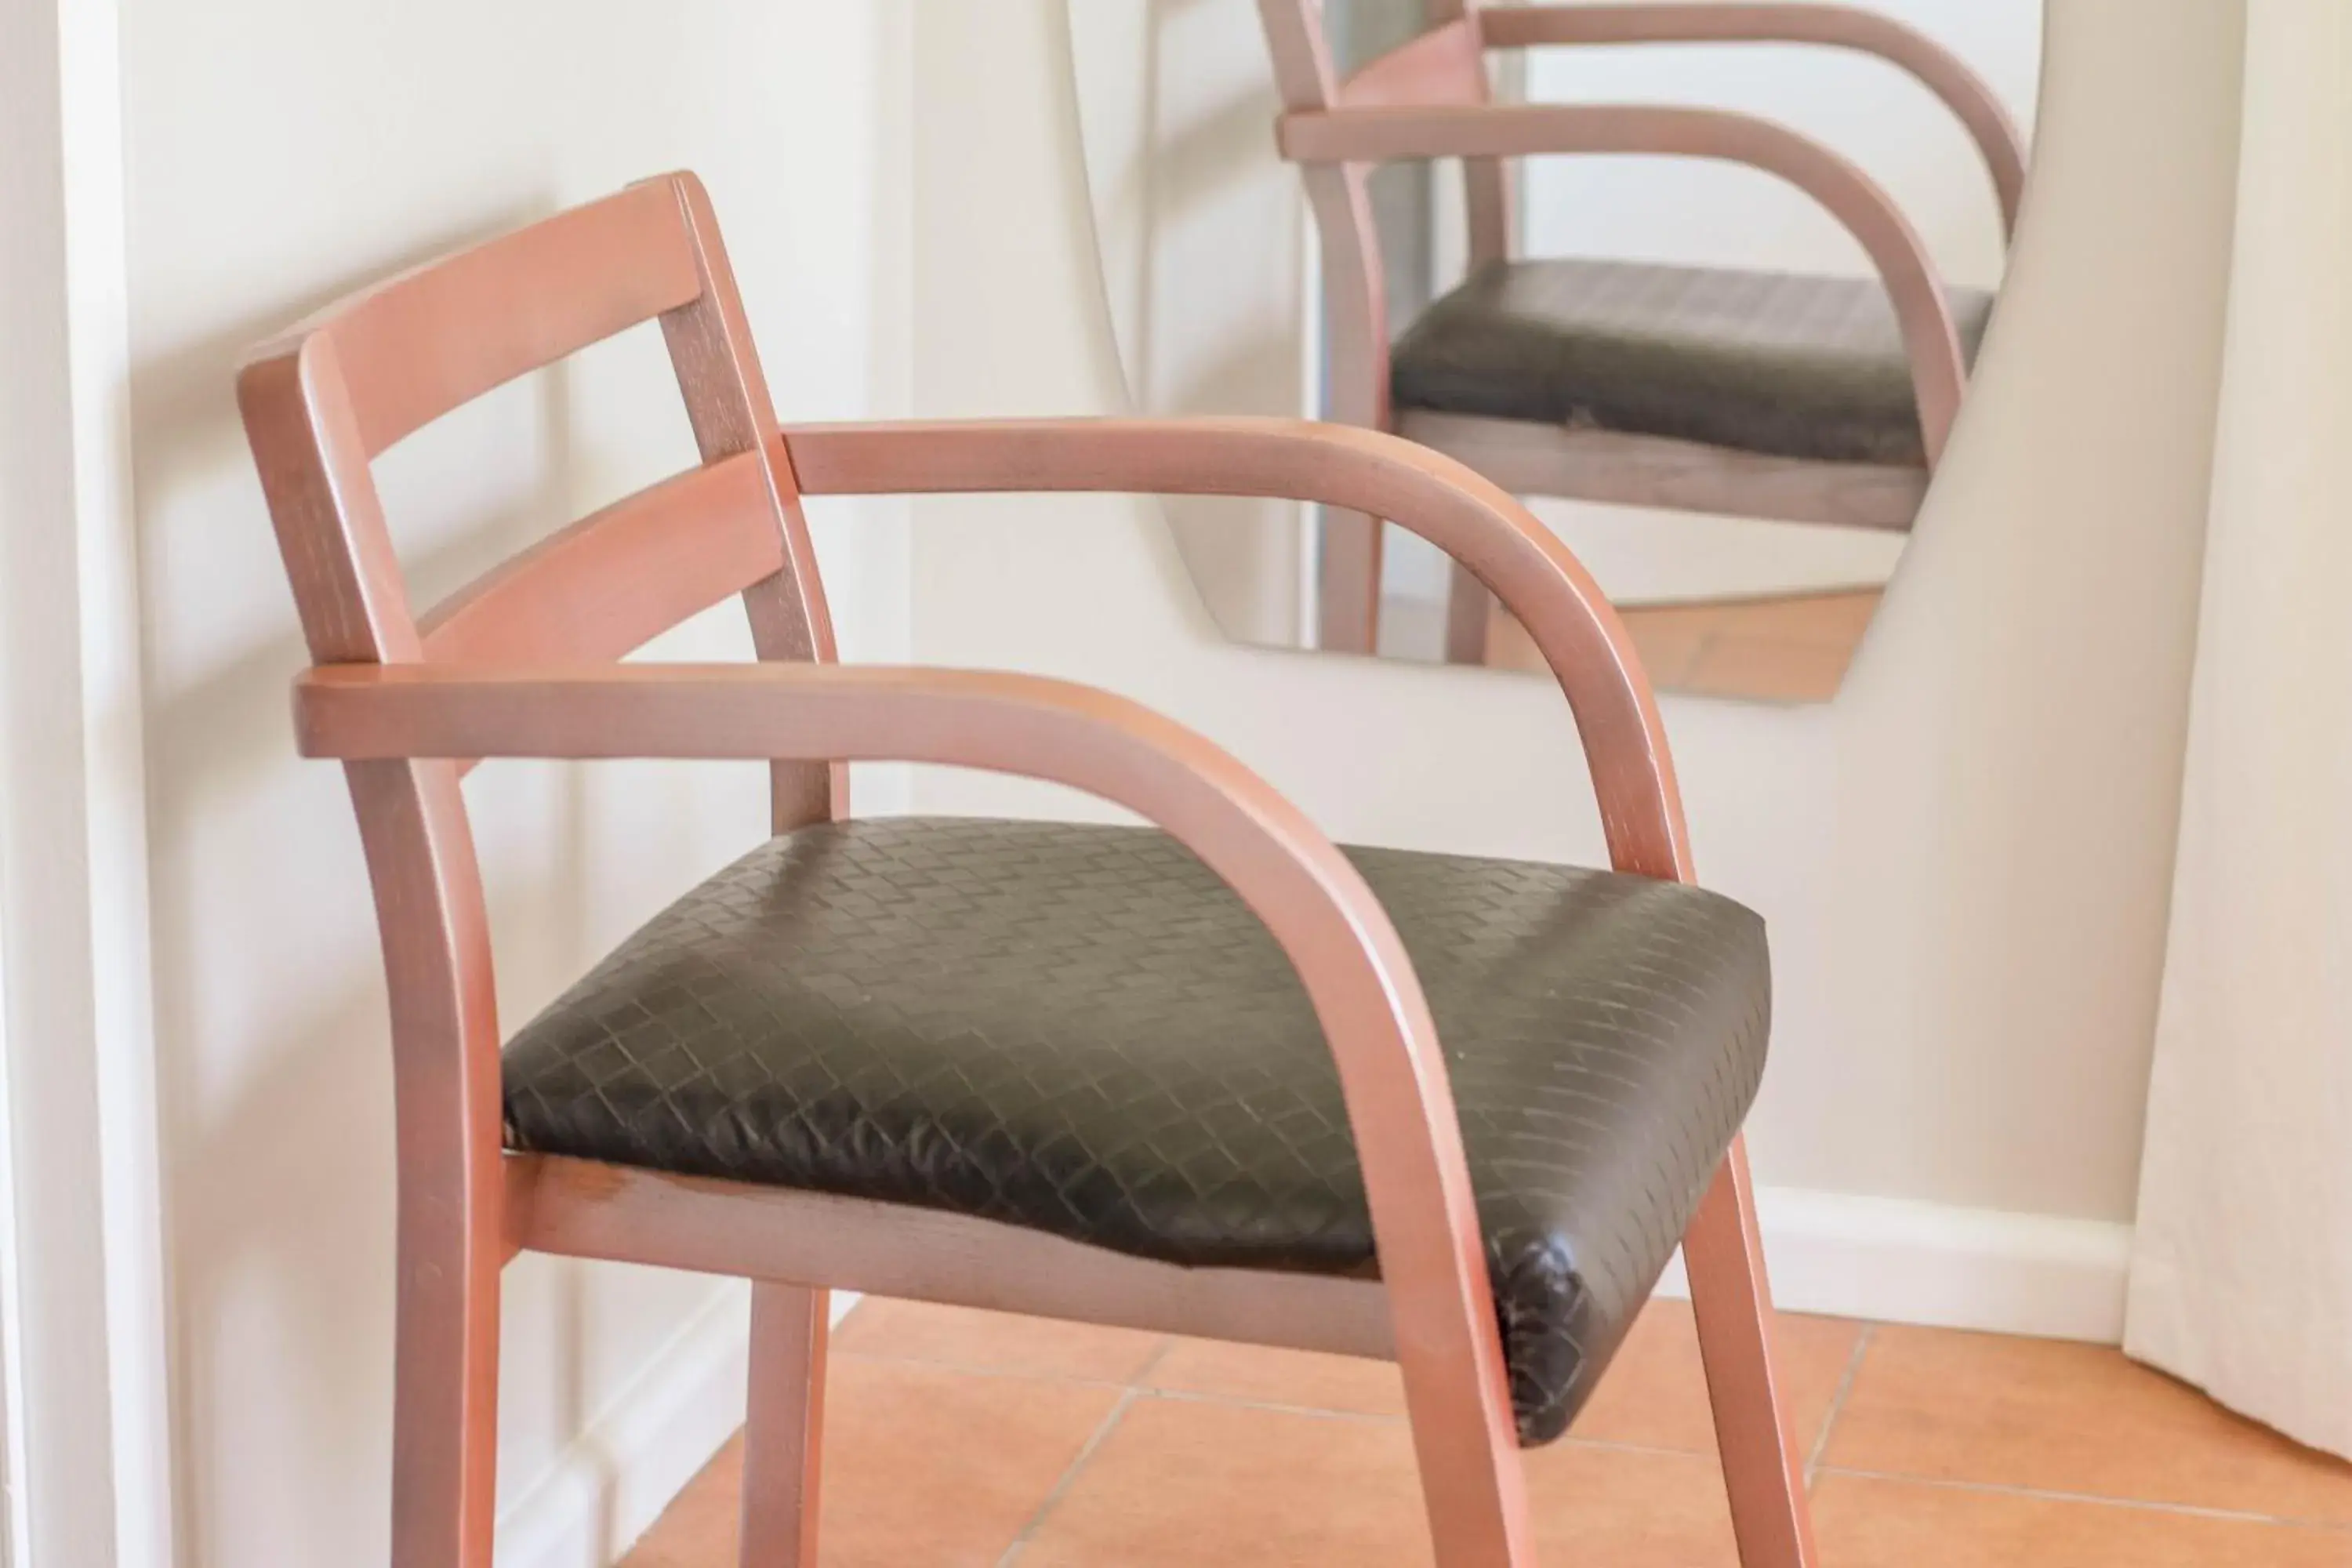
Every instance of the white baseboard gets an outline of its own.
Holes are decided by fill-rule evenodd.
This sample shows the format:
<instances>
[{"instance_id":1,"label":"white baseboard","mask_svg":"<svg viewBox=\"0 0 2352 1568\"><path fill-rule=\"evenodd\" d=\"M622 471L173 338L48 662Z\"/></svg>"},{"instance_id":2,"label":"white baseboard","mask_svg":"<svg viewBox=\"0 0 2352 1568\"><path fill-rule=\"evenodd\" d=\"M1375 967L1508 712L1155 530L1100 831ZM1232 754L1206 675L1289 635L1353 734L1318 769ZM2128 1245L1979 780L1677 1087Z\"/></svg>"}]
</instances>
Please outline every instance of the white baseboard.
<instances>
[{"instance_id":1,"label":"white baseboard","mask_svg":"<svg viewBox=\"0 0 2352 1568\"><path fill-rule=\"evenodd\" d=\"M1758 1194L1759 1217L1774 1299L1785 1310L1900 1322L2109 1343L2121 1341L2133 1227L2126 1225L1781 1188L1761 1188ZM1685 1298L1688 1289L1678 1254L1659 1289L1662 1294Z\"/></svg>"},{"instance_id":2,"label":"white baseboard","mask_svg":"<svg viewBox=\"0 0 2352 1568\"><path fill-rule=\"evenodd\" d=\"M672 1338L570 1446L548 1474L500 1514L496 1557L502 1568L609 1568L659 1517L663 1510L740 1428L744 1415L747 1371L746 1292L720 1292ZM831 1308L835 1323L858 1300L855 1293L835 1292Z\"/></svg>"}]
</instances>

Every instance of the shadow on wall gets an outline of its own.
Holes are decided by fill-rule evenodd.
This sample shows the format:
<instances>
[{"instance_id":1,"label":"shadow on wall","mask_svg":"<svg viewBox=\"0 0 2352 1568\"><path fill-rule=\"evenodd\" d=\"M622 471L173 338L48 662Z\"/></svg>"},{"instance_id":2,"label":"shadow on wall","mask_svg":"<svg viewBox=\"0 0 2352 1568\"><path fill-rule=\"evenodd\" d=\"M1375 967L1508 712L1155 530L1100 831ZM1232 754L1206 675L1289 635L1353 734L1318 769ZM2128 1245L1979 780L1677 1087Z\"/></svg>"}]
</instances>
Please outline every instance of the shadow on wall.
<instances>
[{"instance_id":1,"label":"shadow on wall","mask_svg":"<svg viewBox=\"0 0 2352 1568\"><path fill-rule=\"evenodd\" d=\"M290 679L309 663L234 401L235 369L245 350L348 290L341 286L250 320L135 371L132 390L143 587L150 612L182 622L173 644L206 643L210 660L157 660L152 623L146 677L159 1107L175 1310L172 1350L184 1526L198 1562L254 1551L253 1521L205 1515L217 1500L237 1496L222 1469L341 1476L343 1485L282 1499L278 1561L352 1560L348 1497L383 1491L390 1477L394 1135L388 1021L367 879L340 770L296 756L288 700ZM467 786L490 899L504 1016L524 1016L593 960L594 795L581 766L522 763L483 769ZM528 458L525 480L489 507L461 506L405 563L425 605L575 514L572 367L562 363L506 390L489 424L457 437L518 442ZM520 1280L529 1357L509 1394L507 1426L544 1457L586 1424L588 1268L557 1264ZM351 288L553 209L507 212L352 279ZM236 1369L273 1363L297 1394L273 1423ZM377 464L397 538L409 468L397 451ZM451 442L419 435L436 462ZM509 1474L508 1496L537 1478ZM699 857L671 861L686 876Z\"/></svg>"}]
</instances>

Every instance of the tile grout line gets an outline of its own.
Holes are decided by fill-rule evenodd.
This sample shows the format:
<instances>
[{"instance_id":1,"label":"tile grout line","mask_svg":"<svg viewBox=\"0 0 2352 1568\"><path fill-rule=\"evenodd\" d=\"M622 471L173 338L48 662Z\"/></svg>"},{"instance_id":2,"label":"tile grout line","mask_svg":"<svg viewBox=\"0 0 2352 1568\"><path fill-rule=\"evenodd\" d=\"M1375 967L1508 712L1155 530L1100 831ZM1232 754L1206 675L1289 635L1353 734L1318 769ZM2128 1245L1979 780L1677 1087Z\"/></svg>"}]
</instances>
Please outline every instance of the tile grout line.
<instances>
[{"instance_id":1,"label":"tile grout line","mask_svg":"<svg viewBox=\"0 0 2352 1568\"><path fill-rule=\"evenodd\" d=\"M1171 1337L1127 1380L983 1364L923 1356L867 1351L836 1352L842 1358L923 1369L985 1379L1051 1383L1076 1387L1129 1390L1145 1398L1394 1426L1410 1425L1404 1415L1297 1404L1213 1391L1154 1386L1144 1382L1174 1348L1178 1338ZM1624 1447L1637 1451L1685 1452L1681 1450L1580 1438L1571 1433L1559 1440L1588 1447Z\"/></svg>"},{"instance_id":2,"label":"tile grout line","mask_svg":"<svg viewBox=\"0 0 2352 1568\"><path fill-rule=\"evenodd\" d=\"M2222 1521L2308 1531L2331 1534L2352 1532L2352 1524L2323 1520L2302 1519L2192 1504L2103 1496L2026 1486L1919 1476L1853 1468L1823 1466L1822 1473L1888 1484L1916 1486L1982 1495L2023 1498L2045 1501L2195 1517Z\"/></svg>"},{"instance_id":3,"label":"tile grout line","mask_svg":"<svg viewBox=\"0 0 2352 1568\"><path fill-rule=\"evenodd\" d=\"M988 1365L914 1355L861 1351L838 1352L843 1358L997 1381L1052 1383L1065 1386L1132 1392L1139 1398L1391 1427L1410 1427L1405 1415L1293 1403L1215 1391L1145 1385L1142 1382ZM1701 1460L1711 1457L1707 1451L1668 1445L1584 1436L1572 1429L1552 1441L1561 1447ZM1133 1376L1138 1380L1148 1376L1168 1352L1159 1350Z\"/></svg>"},{"instance_id":4,"label":"tile grout line","mask_svg":"<svg viewBox=\"0 0 2352 1568\"><path fill-rule=\"evenodd\" d=\"M1166 1359L1172 1354L1180 1342L1180 1336L1165 1335L1152 1352L1126 1380L1125 1386L1139 1392L1149 1387L1148 1380Z\"/></svg>"},{"instance_id":5,"label":"tile grout line","mask_svg":"<svg viewBox=\"0 0 2352 1568\"><path fill-rule=\"evenodd\" d=\"M996 1568L1012 1568L1056 1506L1076 1483L1082 1472L1131 1405L1142 1396L1139 1389L1127 1387L1104 1418L997 1561Z\"/></svg>"},{"instance_id":6,"label":"tile grout line","mask_svg":"<svg viewBox=\"0 0 2352 1568\"><path fill-rule=\"evenodd\" d=\"M1830 1438L1851 1394L1868 1351L1874 1339L1879 1325L1874 1321L1864 1321L1862 1325L1856 1342L1804 1464L1804 1481L1809 1493L1821 1470Z\"/></svg>"},{"instance_id":7,"label":"tile grout line","mask_svg":"<svg viewBox=\"0 0 2352 1568\"><path fill-rule=\"evenodd\" d=\"M1132 1374L1114 1405L997 1561L996 1568L1012 1568L1061 1500L1072 1489L1089 1463L1132 1405L1145 1395L1141 1384L1173 1349L1176 1340L1165 1337L1150 1356Z\"/></svg>"},{"instance_id":8,"label":"tile grout line","mask_svg":"<svg viewBox=\"0 0 2352 1568\"><path fill-rule=\"evenodd\" d=\"M1121 1392L1119 1397L998 1561L996 1568L1012 1568L1129 1409L1141 1399L1204 1405L1337 1421L1393 1426L1408 1425L1402 1416L1366 1411L1339 1410L1203 1391L1150 1386L1149 1378L1181 1341L1169 1335L1126 1380L976 1365L955 1361L875 1351L837 1352L857 1359L921 1367L962 1375L1013 1381L1039 1381ZM2192 1504L2071 1492L2031 1486L1945 1479L1826 1463L1828 1445L1847 1406L1880 1324L1865 1321L1803 1465L1809 1490L1822 1476L1832 1475L1899 1485L1916 1485L1971 1493L2179 1515L2334 1534L2352 1532L2352 1523L2324 1519L2305 1519ZM1680 1458L1703 1458L1693 1450L1580 1436L1571 1431L1559 1440L1563 1447Z\"/></svg>"},{"instance_id":9,"label":"tile grout line","mask_svg":"<svg viewBox=\"0 0 2352 1568\"><path fill-rule=\"evenodd\" d=\"M1144 1399L1293 1416L1303 1418L1410 1430L1410 1419L1404 1415L1277 1402L1224 1394L1192 1390L1149 1387L1135 1390ZM1580 1436L1571 1430L1545 1446L1585 1451L1700 1461L1713 1458L1708 1452L1661 1444Z\"/></svg>"},{"instance_id":10,"label":"tile grout line","mask_svg":"<svg viewBox=\"0 0 2352 1568\"><path fill-rule=\"evenodd\" d=\"M1015 1367L995 1366L926 1356L864 1352L835 1352L837 1358L907 1367L915 1367L968 1376L994 1379L1049 1383L1078 1387L1121 1390L1134 1386L1130 1381L1113 1377L1088 1376ZM1150 1364L1157 1364L1157 1353Z\"/></svg>"}]
</instances>

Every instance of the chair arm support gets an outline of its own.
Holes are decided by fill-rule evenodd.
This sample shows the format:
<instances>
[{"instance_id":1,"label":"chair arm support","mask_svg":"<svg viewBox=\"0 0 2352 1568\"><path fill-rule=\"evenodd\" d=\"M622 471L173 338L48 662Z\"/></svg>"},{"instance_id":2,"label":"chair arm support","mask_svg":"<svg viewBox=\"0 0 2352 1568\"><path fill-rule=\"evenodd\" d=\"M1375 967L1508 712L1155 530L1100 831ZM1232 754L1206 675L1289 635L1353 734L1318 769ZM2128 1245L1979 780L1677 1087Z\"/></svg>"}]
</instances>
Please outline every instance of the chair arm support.
<instances>
[{"instance_id":1,"label":"chair arm support","mask_svg":"<svg viewBox=\"0 0 2352 1568\"><path fill-rule=\"evenodd\" d=\"M1541 154L1652 154L1714 159L1771 172L1814 198L1861 242L1888 290L1906 344L1929 468L1938 463L1962 398L1968 372L1941 281L1923 242L1883 188L1833 149L1768 121L1724 110L1630 105L1496 105L1350 109L1286 112L1278 122L1278 142L1285 157L1304 163L1376 162L1454 157L1513 157Z\"/></svg>"},{"instance_id":2,"label":"chair arm support","mask_svg":"<svg viewBox=\"0 0 2352 1568\"><path fill-rule=\"evenodd\" d=\"M1693 874L1682 807L1663 724L1628 633L1596 584L1565 544L1508 494L1460 462L1387 434L1339 426L1276 418L1222 417L1173 420L1097 418L791 426L782 435L803 494L1014 491L1101 491L1266 497L1320 503L1387 519L1427 540L1467 568L1523 623L1543 654L1575 716L1614 868L1659 879L1688 880Z\"/></svg>"},{"instance_id":3,"label":"chair arm support","mask_svg":"<svg viewBox=\"0 0 2352 1568\"><path fill-rule=\"evenodd\" d=\"M1904 70L1924 84L1961 121L1989 168L2000 205L2004 237L2013 237L2024 184L2025 157L2022 141L2005 106L1981 77L1936 40L1898 20L1850 5L1786 4L1730 0L1727 3L1512 5L1484 8L1475 15L1484 46L1496 49L1562 45L1707 42L1811 44L1873 55Z\"/></svg>"},{"instance_id":4,"label":"chair arm support","mask_svg":"<svg viewBox=\"0 0 2352 1568\"><path fill-rule=\"evenodd\" d=\"M763 663L734 666L648 665L537 669L420 665L319 667L297 682L296 718L302 752L364 765L419 757L642 757L901 761L971 766L1054 781L1103 796L1159 824L1230 885L1277 940L1306 988L1336 1061L1363 1171L1399 1352L1416 1415L1453 1441L1423 1446L1423 1479L1477 1493L1482 1484L1483 1456L1509 1449L1514 1426L1482 1240L1444 1062L1419 981L1385 911L1352 866L1297 807L1219 747L1129 700L1070 683L1019 674ZM1475 1365L1475 1390L1458 1373Z\"/></svg>"}]
</instances>

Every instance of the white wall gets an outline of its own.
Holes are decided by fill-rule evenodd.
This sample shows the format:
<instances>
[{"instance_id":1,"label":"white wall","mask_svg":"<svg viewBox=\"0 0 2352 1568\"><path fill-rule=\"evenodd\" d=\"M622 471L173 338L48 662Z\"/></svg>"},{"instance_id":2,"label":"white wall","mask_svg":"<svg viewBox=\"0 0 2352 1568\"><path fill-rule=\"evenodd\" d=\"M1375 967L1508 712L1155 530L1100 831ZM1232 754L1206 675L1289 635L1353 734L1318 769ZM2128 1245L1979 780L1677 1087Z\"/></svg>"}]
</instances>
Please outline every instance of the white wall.
<instances>
[{"instance_id":1,"label":"white wall","mask_svg":"<svg viewBox=\"0 0 2352 1568\"><path fill-rule=\"evenodd\" d=\"M1852 160L1885 189L1917 230L1948 283L1990 289L2000 281L2002 260L1999 208L1981 158L1957 119L1926 88L1895 67L1863 55L1810 46L1681 45L1529 50L1526 95L1534 101L1666 103L1722 109L1760 116L1811 136ZM1682 158L1580 157L1530 160L1526 166L1523 216L1528 254L1631 258L1674 263L1869 276L1872 268L1859 246L1817 203L1768 174ZM1900 19L1938 41L1982 76L2032 140L2042 33L2042 0L1870 0L1870 9Z\"/></svg>"},{"instance_id":2,"label":"white wall","mask_svg":"<svg viewBox=\"0 0 2352 1568\"><path fill-rule=\"evenodd\" d=\"M1983 159L1955 116L1922 85L1893 66L1863 55L1813 47L1740 44L1528 50L1526 93L1533 101L1673 103L1750 113L1805 133L1853 161L1886 191L1920 236L1946 283L1992 290L2003 276L2000 214ZM1815 201L1774 176L1724 163L1652 157L1529 159L1523 166L1522 241L1528 256L1578 256L1862 277L1874 275L1861 246ZM1535 507L1620 602L1660 601L1885 583L1900 561L1904 539L1872 532L1542 500ZM1871 9L1896 17L1933 37L1985 78L2032 146L2042 36L2042 0L1872 0Z\"/></svg>"},{"instance_id":3,"label":"white wall","mask_svg":"<svg viewBox=\"0 0 2352 1568\"><path fill-rule=\"evenodd\" d=\"M1247 0L1075 0L1070 8L1084 145L1112 320L1130 394L1139 407L1160 413L1289 413L1316 403L1305 247L1311 242L1294 170L1278 161L1269 130L1278 108L1255 6ZM1918 81L1870 57L1812 47L1720 45L1538 49L1504 58L1536 101L1685 103L1751 113L1805 132L1851 158L1886 189L1920 233L1943 277L1956 285L1996 288L2004 258L2000 214L1984 161L1956 117ZM1865 276L1872 270L1857 242L1810 196L1759 171L1688 158L1557 157L1523 162L1522 252ZM1903 554L1901 535L1535 498L1531 503L1621 603L1648 603L1884 584ZM1286 504L1186 497L1166 506L1179 552L1221 627L1244 641L1294 647L1301 638L1298 509ZM1878 0L1876 6L1938 39L1982 75L2032 138L2041 51L2042 0ZM1393 529L1384 590L1391 597L1442 603L1448 577L1441 556ZM1440 200L1436 253L1460 267L1459 200ZM1392 303L1410 310L1421 273L1407 268L1391 276ZM1443 163L1440 189L1453 193L1456 165ZM1334 6L1335 26L1366 6Z\"/></svg>"},{"instance_id":4,"label":"white wall","mask_svg":"<svg viewBox=\"0 0 2352 1568\"><path fill-rule=\"evenodd\" d=\"M904 389L905 5L709 0L666 12L592 1L319 5L305 0L122 0L136 500L143 567L158 1051L174 1311L175 1439L185 1564L382 1563L390 1453L393 1127L383 999L365 877L339 770L293 756L286 687L304 660L289 595L231 401L239 350L325 299L386 270L669 167L694 166L710 185L785 418L887 413ZM514 1562L583 1561L599 1531L624 1537L662 1497L642 1468L607 1497L598 1463L634 1441L681 1479L729 1426L724 1379L705 1408L677 1408L677 1378L726 1363L740 1294L705 1280L525 1258L508 1272L500 1481ZM497 765L468 783L492 902L503 1018L518 1025L609 942L765 831L757 770ZM657 334L649 326L425 431L379 463L391 518L423 603L567 517L694 459ZM811 509L845 647L853 658L900 656L907 641L904 510L881 503ZM749 649L731 608L680 633L672 650L729 657ZM905 780L863 780L872 807ZM673 1425L649 1440L646 1410Z\"/></svg>"},{"instance_id":5,"label":"white wall","mask_svg":"<svg viewBox=\"0 0 2352 1568\"><path fill-rule=\"evenodd\" d=\"M1769 916L1776 947L1779 1026L1752 1145L1763 1180L1788 1187L2117 1222L2130 1216L2178 795L2233 189L2242 8L2221 1L2168 8L2161 27L2122 0L2053 0L2038 163L2000 319L1909 558L1835 703L1799 711L1673 699L1666 705L1704 876ZM1529 677L1289 656L1226 646L1210 626L1152 506L1115 500L1020 498L925 501L916 508L915 647L924 660L1050 671L1097 682L1156 704L1235 750L1343 838L1591 861L1601 850L1580 762L1558 697ZM917 40L917 403L928 415L1076 411L1110 406L1117 386L1111 346L1096 315L1085 197L1055 0L921 8ZM918 779L919 806L1039 813L1070 799L1007 782L954 773Z\"/></svg>"},{"instance_id":6,"label":"white wall","mask_svg":"<svg viewBox=\"0 0 2352 1568\"><path fill-rule=\"evenodd\" d=\"M1068 13L1094 225L1112 329L1121 347L1126 386L1137 407L1159 413L1299 415L1312 405L1311 332L1307 312L1309 229L1296 171L1276 158L1270 128L1280 110L1254 0L1074 0ZM1189 569L1228 633L1250 642L1293 645L1302 637L1300 509L1289 502L1196 496L1169 501L1171 529Z\"/></svg>"},{"instance_id":7,"label":"white wall","mask_svg":"<svg viewBox=\"0 0 2352 1568\"><path fill-rule=\"evenodd\" d=\"M108 7L48 0L4 0L0 9L0 1562L65 1568L158 1561L168 1543L170 1447L148 945L147 855L135 543L129 499L121 111L115 18Z\"/></svg>"}]
</instances>

